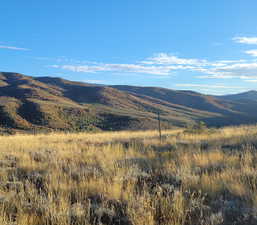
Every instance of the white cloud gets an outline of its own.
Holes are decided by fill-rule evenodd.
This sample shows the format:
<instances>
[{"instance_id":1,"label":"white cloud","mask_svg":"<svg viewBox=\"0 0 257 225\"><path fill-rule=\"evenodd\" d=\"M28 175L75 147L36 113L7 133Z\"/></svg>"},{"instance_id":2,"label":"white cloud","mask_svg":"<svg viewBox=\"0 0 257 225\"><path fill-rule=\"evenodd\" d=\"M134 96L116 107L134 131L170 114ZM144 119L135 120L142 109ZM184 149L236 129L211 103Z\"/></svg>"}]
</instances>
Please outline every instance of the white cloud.
<instances>
[{"instance_id":1,"label":"white cloud","mask_svg":"<svg viewBox=\"0 0 257 225\"><path fill-rule=\"evenodd\" d=\"M17 47L13 46L10 46L0 45L0 49L6 49L13 50L24 51L28 51L31 49Z\"/></svg>"},{"instance_id":2,"label":"white cloud","mask_svg":"<svg viewBox=\"0 0 257 225\"><path fill-rule=\"evenodd\" d=\"M200 78L206 78L219 79L227 79L234 78L247 79L244 77L251 77L257 75L257 66L256 62L248 61L243 59L235 60L227 60L209 61L202 59L179 58L175 56L164 53L155 54L153 57L148 58L144 61L141 62L145 64L156 65L161 65L165 67L174 66L174 70L182 69L185 70L197 72L204 74L196 77Z\"/></svg>"},{"instance_id":3,"label":"white cloud","mask_svg":"<svg viewBox=\"0 0 257 225\"><path fill-rule=\"evenodd\" d=\"M257 49L251 49L253 50L249 50L245 51L245 53L255 57L257 57Z\"/></svg>"},{"instance_id":4,"label":"white cloud","mask_svg":"<svg viewBox=\"0 0 257 225\"><path fill-rule=\"evenodd\" d=\"M209 62L205 60L171 58L171 60L161 60L157 61L157 64L144 64L140 63L134 64L112 64L96 63L96 62L84 64L75 64L53 65L49 66L56 69L61 69L75 72L90 73L104 72L123 73L136 73L156 75L170 75L174 72L176 72L179 70L192 71L201 73L196 77L200 78L225 79L234 78L238 78L246 80L257 76L257 62L253 61L239 60L228 60ZM178 64L169 64L172 62Z\"/></svg>"},{"instance_id":5,"label":"white cloud","mask_svg":"<svg viewBox=\"0 0 257 225\"><path fill-rule=\"evenodd\" d=\"M241 63L237 64L234 64L216 68L215 67L214 72L223 76L234 77L245 79L248 77L256 77L257 75L257 63Z\"/></svg>"},{"instance_id":6,"label":"white cloud","mask_svg":"<svg viewBox=\"0 0 257 225\"><path fill-rule=\"evenodd\" d=\"M196 78L207 79L228 79L235 78L235 76L231 76L218 74L214 72L209 71L211 72L205 72L211 74L209 75L202 75L196 76Z\"/></svg>"},{"instance_id":7,"label":"white cloud","mask_svg":"<svg viewBox=\"0 0 257 225\"><path fill-rule=\"evenodd\" d=\"M98 63L100 64L76 65L53 65L50 67L57 68L58 68L75 72L93 73L100 72L115 72L134 73L139 73L157 75L166 75L170 74L173 70L178 69L178 67L166 66L146 66L138 64L104 64Z\"/></svg>"},{"instance_id":8,"label":"white cloud","mask_svg":"<svg viewBox=\"0 0 257 225\"><path fill-rule=\"evenodd\" d=\"M246 59L227 60L229 59L223 60L209 61L205 59L189 58L181 58L171 54L163 53L157 53L152 56L138 62L129 64L115 63L106 63L83 61L68 59L62 56L61 61L57 61L58 65L52 65L51 68L61 69L75 72L92 73L102 72L123 73L135 73L155 75L170 75L180 70L197 73L195 76L198 78L207 79L228 79L235 78L247 81L257 79L257 59L248 60ZM257 38L237 37L234 40L241 43L257 43ZM247 50L246 53L257 57L257 49Z\"/></svg>"},{"instance_id":9,"label":"white cloud","mask_svg":"<svg viewBox=\"0 0 257 225\"><path fill-rule=\"evenodd\" d=\"M240 60L220 60L216 62L218 63L227 64L242 63L247 61L243 59L238 59Z\"/></svg>"},{"instance_id":10,"label":"white cloud","mask_svg":"<svg viewBox=\"0 0 257 225\"><path fill-rule=\"evenodd\" d=\"M176 56L163 53L159 53L157 54L156 54L152 57L147 58L145 61L142 61L143 64L152 64L165 65L169 64L170 65L193 65L197 66L202 65L204 65L208 62L205 60L194 59L180 58Z\"/></svg>"},{"instance_id":11,"label":"white cloud","mask_svg":"<svg viewBox=\"0 0 257 225\"><path fill-rule=\"evenodd\" d=\"M257 83L257 79L247 79L244 81L252 83Z\"/></svg>"},{"instance_id":12,"label":"white cloud","mask_svg":"<svg viewBox=\"0 0 257 225\"><path fill-rule=\"evenodd\" d=\"M257 37L234 37L233 40L237 43L248 44L257 45Z\"/></svg>"}]
</instances>

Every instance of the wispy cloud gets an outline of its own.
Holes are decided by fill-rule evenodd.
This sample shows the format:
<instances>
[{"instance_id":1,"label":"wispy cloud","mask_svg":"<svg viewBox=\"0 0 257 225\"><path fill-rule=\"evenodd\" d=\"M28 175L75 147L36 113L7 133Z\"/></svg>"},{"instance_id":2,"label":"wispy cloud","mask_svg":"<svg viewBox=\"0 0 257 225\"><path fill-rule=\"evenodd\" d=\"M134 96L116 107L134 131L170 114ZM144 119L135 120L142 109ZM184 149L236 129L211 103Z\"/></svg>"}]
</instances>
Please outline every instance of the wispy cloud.
<instances>
[{"instance_id":1,"label":"wispy cloud","mask_svg":"<svg viewBox=\"0 0 257 225\"><path fill-rule=\"evenodd\" d=\"M12 46L0 45L0 49L6 49L13 50L24 51L28 51L31 49L25 48L23 48Z\"/></svg>"},{"instance_id":2,"label":"wispy cloud","mask_svg":"<svg viewBox=\"0 0 257 225\"><path fill-rule=\"evenodd\" d=\"M218 79L225 79L238 78L244 80L253 78L257 76L257 64L255 60L247 60L243 59L235 60L226 60L210 61L203 59L179 58L175 56L163 53L159 53L153 57L147 58L147 60L142 62L144 63L154 65L170 66L175 65L174 69L182 69L190 71L199 72L198 78L202 78L209 79L207 78ZM251 50L247 51L247 53L257 57L257 50Z\"/></svg>"},{"instance_id":3,"label":"wispy cloud","mask_svg":"<svg viewBox=\"0 0 257 225\"><path fill-rule=\"evenodd\" d=\"M119 64L101 63L86 61L82 61L75 63L71 64L55 65L51 65L52 68L56 68L76 72L92 73L101 72L109 72L136 73L158 75L170 75L174 72L178 70L193 70L201 67L207 65L207 60L191 59L182 58L164 53L158 53L153 56L139 62L134 63L130 64Z\"/></svg>"},{"instance_id":4,"label":"wispy cloud","mask_svg":"<svg viewBox=\"0 0 257 225\"><path fill-rule=\"evenodd\" d=\"M160 60L156 58L150 62L148 58L144 61L138 63L130 64L123 64L97 63L77 64L51 65L52 68L65 70L74 72L87 73L109 72L116 73L129 73L140 74L161 75L166 76L171 75L176 72L180 70L189 71L189 72L200 73L195 77L205 79L225 79L238 78L244 80L255 79L257 76L257 60L227 60L213 61L213 62L205 60L191 59L173 58L165 60L162 56Z\"/></svg>"},{"instance_id":5,"label":"wispy cloud","mask_svg":"<svg viewBox=\"0 0 257 225\"><path fill-rule=\"evenodd\" d=\"M207 60L196 59L184 58L180 58L176 56L165 53L159 53L157 54L156 54L152 57L147 58L147 59L141 62L144 64L152 64L165 65L169 64L182 65L197 65L195 66L205 65L207 62Z\"/></svg>"},{"instance_id":6,"label":"wispy cloud","mask_svg":"<svg viewBox=\"0 0 257 225\"><path fill-rule=\"evenodd\" d=\"M167 76L182 70L194 73L196 78L209 79L228 79L235 78L250 82L254 82L257 77L257 59L235 59L210 61L210 60L198 58L193 58L179 57L173 54L161 53L157 53L140 61L128 64L120 63L105 63L75 60L70 59L63 57L56 61L56 65L51 65L52 68L60 69L69 71L85 73L111 72L114 73L128 73L158 75L163 75ZM252 44L257 44L257 37L242 37L244 36L232 38L236 43ZM252 56L257 57L257 49L246 50L245 53Z\"/></svg>"},{"instance_id":7,"label":"wispy cloud","mask_svg":"<svg viewBox=\"0 0 257 225\"><path fill-rule=\"evenodd\" d=\"M106 64L101 63L97 64L77 65L53 65L50 67L57 68L58 68L75 72L93 73L100 72L114 72L133 73L151 74L154 75L166 75L170 74L173 70L179 69L179 67L171 66L147 66L139 64Z\"/></svg>"},{"instance_id":8,"label":"wispy cloud","mask_svg":"<svg viewBox=\"0 0 257 225\"><path fill-rule=\"evenodd\" d=\"M237 63L229 65L225 65L223 66L206 69L205 72L210 75L209 78L238 78L245 80L251 78L257 77L257 63L255 62L249 62L247 63ZM209 77L201 77L203 78L207 78Z\"/></svg>"},{"instance_id":9,"label":"wispy cloud","mask_svg":"<svg viewBox=\"0 0 257 225\"><path fill-rule=\"evenodd\" d=\"M247 79L244 81L252 83L257 83L257 78L255 79Z\"/></svg>"},{"instance_id":10,"label":"wispy cloud","mask_svg":"<svg viewBox=\"0 0 257 225\"><path fill-rule=\"evenodd\" d=\"M257 57L257 49L251 49L253 50L249 50L245 51L245 53L255 57Z\"/></svg>"},{"instance_id":11,"label":"wispy cloud","mask_svg":"<svg viewBox=\"0 0 257 225\"><path fill-rule=\"evenodd\" d=\"M246 44L256 45L257 43L257 37L234 37L233 40L234 41L237 43Z\"/></svg>"},{"instance_id":12,"label":"wispy cloud","mask_svg":"<svg viewBox=\"0 0 257 225\"><path fill-rule=\"evenodd\" d=\"M99 63L96 62L84 64L71 64L57 65L59 64L51 65L50 67L74 72L87 73L107 72L120 73L134 73L156 75L172 75L172 73L181 70L195 72L199 73L198 78L206 78L219 79L238 78L243 79L257 77L257 61L235 60L223 60L211 62L206 60L194 59L173 58L173 57L164 60L164 54L160 58L156 58L152 57L138 63L130 64L121 64ZM150 58L153 61L149 61Z\"/></svg>"}]
</instances>

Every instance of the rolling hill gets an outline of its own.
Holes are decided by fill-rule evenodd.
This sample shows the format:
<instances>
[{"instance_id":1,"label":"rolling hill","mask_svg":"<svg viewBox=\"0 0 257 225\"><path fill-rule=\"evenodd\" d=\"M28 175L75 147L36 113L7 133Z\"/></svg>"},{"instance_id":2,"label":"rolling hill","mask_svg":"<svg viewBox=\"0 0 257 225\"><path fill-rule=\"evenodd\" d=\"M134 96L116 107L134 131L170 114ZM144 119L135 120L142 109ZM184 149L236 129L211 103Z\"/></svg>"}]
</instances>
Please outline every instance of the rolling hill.
<instances>
[{"instance_id":1,"label":"rolling hill","mask_svg":"<svg viewBox=\"0 0 257 225\"><path fill-rule=\"evenodd\" d=\"M252 123L257 122L257 116L255 112L257 108L257 101L253 100L256 93L244 93L236 95L214 97L190 91L179 91L162 88L152 87L120 86L111 86L91 84L70 81L59 78L45 77L32 77L16 73L2 72L0 75L0 126L2 129L9 128L21 130L93 130L152 129L157 127L157 112L160 112L162 120L162 127L185 126L199 121L203 121L212 126L234 125Z\"/></svg>"},{"instance_id":2,"label":"rolling hill","mask_svg":"<svg viewBox=\"0 0 257 225\"><path fill-rule=\"evenodd\" d=\"M257 91L252 90L252 91L243 92L243 93L229 95L221 96L217 96L217 98L223 99L225 100L240 101L244 100L257 101Z\"/></svg>"}]
</instances>

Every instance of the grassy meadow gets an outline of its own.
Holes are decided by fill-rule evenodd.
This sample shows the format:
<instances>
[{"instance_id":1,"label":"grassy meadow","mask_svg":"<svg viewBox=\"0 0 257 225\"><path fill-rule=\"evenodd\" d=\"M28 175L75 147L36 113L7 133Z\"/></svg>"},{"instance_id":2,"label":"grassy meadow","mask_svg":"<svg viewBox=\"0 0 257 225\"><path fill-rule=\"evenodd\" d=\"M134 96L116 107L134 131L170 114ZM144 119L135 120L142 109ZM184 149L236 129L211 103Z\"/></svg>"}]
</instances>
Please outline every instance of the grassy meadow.
<instances>
[{"instance_id":1,"label":"grassy meadow","mask_svg":"<svg viewBox=\"0 0 257 225\"><path fill-rule=\"evenodd\" d=\"M186 131L182 129L163 131L163 138L160 143L157 131L120 132L84 133L56 133L33 135L26 135L0 136L0 225L95 225L99 224L114 225L240 225L257 225L257 126L243 126L199 131Z\"/></svg>"}]
</instances>

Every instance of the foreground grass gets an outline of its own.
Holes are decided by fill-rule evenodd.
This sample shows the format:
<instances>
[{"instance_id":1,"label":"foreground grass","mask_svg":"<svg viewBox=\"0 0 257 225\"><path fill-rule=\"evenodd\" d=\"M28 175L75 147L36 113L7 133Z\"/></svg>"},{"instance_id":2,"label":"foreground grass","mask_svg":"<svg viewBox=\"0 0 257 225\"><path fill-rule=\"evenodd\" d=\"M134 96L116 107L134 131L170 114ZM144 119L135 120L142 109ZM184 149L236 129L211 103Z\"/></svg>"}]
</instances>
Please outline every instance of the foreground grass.
<instances>
[{"instance_id":1,"label":"foreground grass","mask_svg":"<svg viewBox=\"0 0 257 225\"><path fill-rule=\"evenodd\" d=\"M252 225L257 224L257 127L231 127L198 134L188 133L181 130L169 130L164 132L161 144L156 131L138 132L107 132L96 134L72 134L22 135L0 137L0 224L35 225L83 225L95 224L122 225L222 225Z\"/></svg>"}]
</instances>

